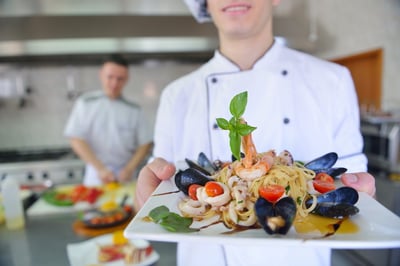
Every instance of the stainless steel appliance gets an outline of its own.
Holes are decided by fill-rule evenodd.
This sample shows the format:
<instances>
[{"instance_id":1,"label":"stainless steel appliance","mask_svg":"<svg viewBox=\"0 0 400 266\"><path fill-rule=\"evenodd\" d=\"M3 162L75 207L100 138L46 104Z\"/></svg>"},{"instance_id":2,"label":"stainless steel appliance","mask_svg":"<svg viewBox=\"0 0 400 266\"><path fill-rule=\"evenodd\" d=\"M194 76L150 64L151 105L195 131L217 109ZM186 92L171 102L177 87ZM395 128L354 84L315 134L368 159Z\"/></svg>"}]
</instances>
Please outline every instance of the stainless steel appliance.
<instances>
[{"instance_id":1,"label":"stainless steel appliance","mask_svg":"<svg viewBox=\"0 0 400 266\"><path fill-rule=\"evenodd\" d=\"M368 165L371 171L376 172L376 171L380 172L391 173L395 172L400 173L400 117L395 117L391 116L387 117L372 117L363 117L361 125L361 129L364 140L364 151L367 156L369 161Z\"/></svg>"},{"instance_id":2,"label":"stainless steel appliance","mask_svg":"<svg viewBox=\"0 0 400 266\"><path fill-rule=\"evenodd\" d=\"M49 181L53 184L64 184L81 182L83 178L84 168L84 164L73 152L70 148L51 148L53 149L13 150L4 150L0 151L0 177L12 177L17 179L21 185L30 186L35 186L44 184L44 182Z\"/></svg>"}]
</instances>

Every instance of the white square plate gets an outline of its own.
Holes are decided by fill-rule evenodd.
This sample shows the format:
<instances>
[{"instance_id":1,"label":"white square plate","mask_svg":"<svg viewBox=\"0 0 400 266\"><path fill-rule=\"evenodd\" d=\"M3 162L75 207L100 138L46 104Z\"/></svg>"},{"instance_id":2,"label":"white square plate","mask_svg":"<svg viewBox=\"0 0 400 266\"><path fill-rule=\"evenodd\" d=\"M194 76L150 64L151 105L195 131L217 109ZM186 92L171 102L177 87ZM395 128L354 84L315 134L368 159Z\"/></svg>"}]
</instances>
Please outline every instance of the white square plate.
<instances>
[{"instance_id":1,"label":"white square plate","mask_svg":"<svg viewBox=\"0 0 400 266\"><path fill-rule=\"evenodd\" d=\"M172 180L162 182L140 211L136 215L127 227L124 232L125 237L134 239L140 238L157 241L169 242L192 241L210 243L210 242L222 244L236 244L240 245L253 244L293 246L305 246L328 247L336 249L400 248L400 218L396 215L387 209L377 201L364 193L360 193L360 198L356 205L360 209L359 213L351 218L352 222L357 225L359 230L355 233L341 234L337 234L324 238L318 237L314 234L298 234L293 227L289 231L286 235L269 235L261 229L256 229L228 234L222 234L230 230L220 223L215 225L210 226L197 232L185 233L175 233L167 231L159 225L152 222L144 221L144 217L148 215L153 208L164 205L171 211L180 214L177 205L178 200L182 193L167 193L178 190ZM203 225L200 221L192 224L192 228L197 228Z\"/></svg>"}]
</instances>

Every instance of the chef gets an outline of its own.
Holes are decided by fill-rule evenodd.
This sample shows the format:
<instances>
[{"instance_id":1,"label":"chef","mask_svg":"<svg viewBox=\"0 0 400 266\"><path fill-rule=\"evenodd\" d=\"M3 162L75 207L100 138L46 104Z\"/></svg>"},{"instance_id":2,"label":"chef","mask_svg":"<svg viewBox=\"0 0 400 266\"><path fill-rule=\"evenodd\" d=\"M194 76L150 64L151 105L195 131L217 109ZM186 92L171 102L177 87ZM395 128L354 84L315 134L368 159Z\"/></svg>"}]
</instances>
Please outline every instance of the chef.
<instances>
[{"instance_id":1,"label":"chef","mask_svg":"<svg viewBox=\"0 0 400 266\"><path fill-rule=\"evenodd\" d=\"M137 169L148 155L152 142L146 121L142 110L139 105L124 98L122 92L128 79L128 63L124 58L114 55L107 59L101 67L99 74L103 89L98 91L92 91L83 95L77 100L67 123L64 134L69 138L72 148L82 160L86 162L84 181L85 185L93 186L111 182L124 182L131 181Z\"/></svg>"},{"instance_id":2,"label":"chef","mask_svg":"<svg viewBox=\"0 0 400 266\"><path fill-rule=\"evenodd\" d=\"M359 128L359 115L357 99L353 83L349 72L346 68L285 47L272 33L272 15L273 7L279 4L280 0L185 0L195 17L201 22L212 20L217 28L220 44L212 59L197 70L173 82L164 90L161 98L156 121L154 155L156 159L142 170L139 176L136 192L136 203L139 208L143 204L160 181L170 178L174 169L173 164L187 158L196 159L200 151L204 152L213 160L229 161L231 157L228 132L220 129L216 124L216 118L230 119L229 104L233 96L243 91L248 91L248 103L243 117L249 124L258 128L252 134L257 151L262 152L274 149L278 152L289 149L296 160L307 161L328 152L337 152L340 158L337 164L347 168L351 174L341 176L344 183L373 196L375 190L374 179L370 174L365 173L367 160L362 151L363 143ZM330 249L326 247L287 246L252 245L247 242L241 245L187 242L178 242L178 265L330 265Z\"/></svg>"}]
</instances>

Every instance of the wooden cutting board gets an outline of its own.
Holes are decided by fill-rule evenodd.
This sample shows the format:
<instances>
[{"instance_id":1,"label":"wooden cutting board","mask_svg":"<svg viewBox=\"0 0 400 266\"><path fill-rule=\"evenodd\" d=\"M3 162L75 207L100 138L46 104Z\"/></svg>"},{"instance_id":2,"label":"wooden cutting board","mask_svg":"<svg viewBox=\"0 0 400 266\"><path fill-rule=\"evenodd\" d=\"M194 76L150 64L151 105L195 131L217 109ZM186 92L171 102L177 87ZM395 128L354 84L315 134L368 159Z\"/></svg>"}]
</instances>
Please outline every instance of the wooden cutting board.
<instances>
[{"instance_id":1,"label":"wooden cutting board","mask_svg":"<svg viewBox=\"0 0 400 266\"><path fill-rule=\"evenodd\" d=\"M125 222L119 225L113 227L101 228L90 228L86 226L85 225L81 220L76 220L72 225L73 231L78 235L85 237L95 237L97 236L115 232L116 231L125 229L125 228L129 223L134 216L133 214L132 217Z\"/></svg>"}]
</instances>

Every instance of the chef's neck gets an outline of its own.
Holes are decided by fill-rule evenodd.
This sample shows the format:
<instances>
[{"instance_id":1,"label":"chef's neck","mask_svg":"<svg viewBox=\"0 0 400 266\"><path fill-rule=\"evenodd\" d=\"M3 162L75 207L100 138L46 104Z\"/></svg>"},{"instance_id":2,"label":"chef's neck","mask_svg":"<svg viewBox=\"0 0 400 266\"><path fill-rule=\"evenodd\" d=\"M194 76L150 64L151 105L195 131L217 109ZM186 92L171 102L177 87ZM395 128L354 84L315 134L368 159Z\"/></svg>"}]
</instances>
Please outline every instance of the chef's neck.
<instances>
[{"instance_id":1,"label":"chef's neck","mask_svg":"<svg viewBox=\"0 0 400 266\"><path fill-rule=\"evenodd\" d=\"M242 70L250 70L259 59L270 49L274 42L274 38L272 34L267 36L260 36L260 38L245 39L241 39L235 40L222 38L220 37L220 53L229 59L235 64Z\"/></svg>"}]
</instances>

